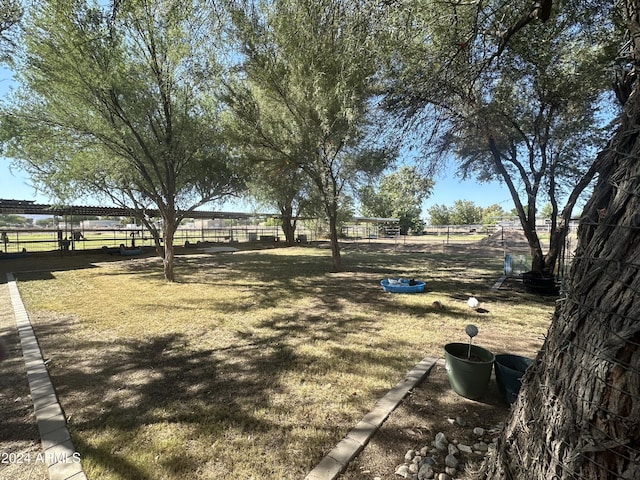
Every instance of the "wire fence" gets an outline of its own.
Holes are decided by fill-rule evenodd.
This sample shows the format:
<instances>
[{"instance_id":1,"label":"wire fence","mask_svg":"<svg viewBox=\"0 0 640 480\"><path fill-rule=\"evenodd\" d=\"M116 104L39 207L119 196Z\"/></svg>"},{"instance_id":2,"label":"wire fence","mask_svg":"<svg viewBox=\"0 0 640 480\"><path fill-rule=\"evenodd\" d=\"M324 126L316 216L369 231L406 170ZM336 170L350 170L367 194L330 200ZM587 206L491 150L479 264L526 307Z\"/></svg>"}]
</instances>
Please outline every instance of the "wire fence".
<instances>
[{"instance_id":1,"label":"wire fence","mask_svg":"<svg viewBox=\"0 0 640 480\"><path fill-rule=\"evenodd\" d=\"M8 228L0 229L0 253L41 252L61 250L85 250L120 247L119 245L149 247L154 246L154 239L150 232L141 227L129 228L84 228L78 227L73 229L37 228ZM486 246L503 247L506 251L527 245L523 237L514 242L513 232L522 236L522 231L513 227L500 228L475 225L452 225L428 227L419 235L402 235L398 228L367 225L345 225L341 231L341 240L351 242L379 242L390 241L396 244L417 243L428 243L442 246L453 245L467 245L484 241ZM279 225L268 226L247 225L209 228L179 228L176 232L173 243L176 246L192 246L202 243L225 243L274 242L285 241L285 237ZM327 240L328 234L323 229L306 226L297 227L295 237L295 242L306 243ZM547 232L543 229L539 233L544 245ZM523 264L529 260L520 254L517 259Z\"/></svg>"},{"instance_id":2,"label":"wire fence","mask_svg":"<svg viewBox=\"0 0 640 480\"><path fill-rule=\"evenodd\" d=\"M81 229L66 231L58 229L8 229L0 232L0 253L11 254L26 252L41 252L61 250L86 250L117 247L121 245L128 246L150 247L156 244L150 232L142 228L123 228L121 229ZM178 229L175 234L173 244L177 246L193 246L203 243L275 242L285 240L282 232L276 227L230 227L224 228ZM315 234L312 230L302 229L297 232L295 240L299 242L310 242L315 238Z\"/></svg>"}]
</instances>

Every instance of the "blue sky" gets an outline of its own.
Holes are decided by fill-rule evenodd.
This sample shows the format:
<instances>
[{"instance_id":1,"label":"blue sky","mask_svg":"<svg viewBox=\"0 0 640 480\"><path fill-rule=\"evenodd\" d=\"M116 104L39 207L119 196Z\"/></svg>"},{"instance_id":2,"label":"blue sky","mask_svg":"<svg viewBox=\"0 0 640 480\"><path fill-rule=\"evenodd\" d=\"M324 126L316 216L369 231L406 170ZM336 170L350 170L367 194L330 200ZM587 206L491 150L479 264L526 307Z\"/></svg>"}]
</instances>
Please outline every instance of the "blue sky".
<instances>
[{"instance_id":1,"label":"blue sky","mask_svg":"<svg viewBox=\"0 0 640 480\"><path fill-rule=\"evenodd\" d=\"M455 166L449 166L441 177L436 177L433 193L423 204L423 211L426 216L426 209L436 204L452 206L455 200L468 200L474 202L476 205L484 208L494 204L498 204L507 212L514 208L513 201L506 185L497 182L479 183L473 180L460 180L455 174Z\"/></svg>"}]
</instances>

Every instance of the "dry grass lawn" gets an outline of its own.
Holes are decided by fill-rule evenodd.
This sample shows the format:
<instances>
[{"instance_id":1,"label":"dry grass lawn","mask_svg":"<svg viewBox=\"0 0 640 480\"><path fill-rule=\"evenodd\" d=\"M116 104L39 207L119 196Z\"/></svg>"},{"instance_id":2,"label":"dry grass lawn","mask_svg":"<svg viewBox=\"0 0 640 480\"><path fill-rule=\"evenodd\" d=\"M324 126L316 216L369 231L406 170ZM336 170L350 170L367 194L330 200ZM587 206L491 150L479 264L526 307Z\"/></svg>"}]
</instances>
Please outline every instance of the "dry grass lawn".
<instances>
[{"instance_id":1,"label":"dry grass lawn","mask_svg":"<svg viewBox=\"0 0 640 480\"><path fill-rule=\"evenodd\" d=\"M444 343L467 340L463 326L472 322L480 328L475 342L494 351L534 355L548 326L554 302L516 290L491 291L502 270L502 250L465 248L461 251L404 244L382 249L360 245L344 249L344 273L330 273L330 254L327 248L298 247L240 251L234 254L205 255L186 251L176 259L177 283L164 282L160 260L152 257L120 260L85 255L87 264L66 268L63 258L56 265L18 274L18 283L68 420L70 430L89 480L118 479L301 479L413 365L425 356L440 357ZM382 293L380 279L400 276L425 280L428 287L424 294L404 295ZM479 313L466 307L469 295L477 296L487 313ZM392 475L397 459L390 457L385 460Z\"/></svg>"}]
</instances>

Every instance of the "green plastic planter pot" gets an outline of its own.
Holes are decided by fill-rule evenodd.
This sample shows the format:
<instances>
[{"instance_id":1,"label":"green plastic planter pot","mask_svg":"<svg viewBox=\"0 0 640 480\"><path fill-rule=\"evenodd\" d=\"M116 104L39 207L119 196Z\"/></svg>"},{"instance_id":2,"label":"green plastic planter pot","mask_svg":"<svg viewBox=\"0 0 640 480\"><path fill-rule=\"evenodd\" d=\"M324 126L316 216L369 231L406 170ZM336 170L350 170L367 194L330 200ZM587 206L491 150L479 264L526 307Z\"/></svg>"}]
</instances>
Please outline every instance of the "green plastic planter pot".
<instances>
[{"instance_id":1,"label":"green plastic planter pot","mask_svg":"<svg viewBox=\"0 0 640 480\"><path fill-rule=\"evenodd\" d=\"M469 351L469 344L461 343L450 343L444 346L445 352L445 367L450 385L455 392L464 397L474 400L481 398L486 392L492 372L495 357L493 353L481 347L475 345L471 345L471 360L467 359Z\"/></svg>"},{"instance_id":2,"label":"green plastic planter pot","mask_svg":"<svg viewBox=\"0 0 640 480\"><path fill-rule=\"evenodd\" d=\"M499 391L507 403L512 404L516 401L521 385L521 379L526 370L533 361L532 359L516 355L506 354L500 354L495 356L495 375Z\"/></svg>"}]
</instances>

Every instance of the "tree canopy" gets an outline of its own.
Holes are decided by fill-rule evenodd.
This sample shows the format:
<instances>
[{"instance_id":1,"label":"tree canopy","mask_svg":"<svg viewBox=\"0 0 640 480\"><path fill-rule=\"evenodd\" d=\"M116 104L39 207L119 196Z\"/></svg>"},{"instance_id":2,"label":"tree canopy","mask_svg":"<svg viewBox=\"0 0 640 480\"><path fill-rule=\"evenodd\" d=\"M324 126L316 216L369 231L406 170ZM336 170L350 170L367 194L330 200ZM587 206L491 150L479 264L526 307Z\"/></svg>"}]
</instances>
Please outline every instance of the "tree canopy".
<instances>
[{"instance_id":1,"label":"tree canopy","mask_svg":"<svg viewBox=\"0 0 640 480\"><path fill-rule=\"evenodd\" d=\"M216 94L220 86L222 70L216 57L220 26L214 3L206 0L185 2L175 0L115 2L108 8L92 2L49 0L34 6L25 20L24 46L17 69L20 89L3 113L3 134L8 155L19 160L40 186L61 201L89 194L108 198L116 204L135 208L139 219L153 234L164 259L165 277L173 281L173 235L181 219L178 214L233 193L239 182L219 125L220 107ZM162 216L162 225L159 229L144 213L148 207L158 208Z\"/></svg>"},{"instance_id":2,"label":"tree canopy","mask_svg":"<svg viewBox=\"0 0 640 480\"><path fill-rule=\"evenodd\" d=\"M0 214L0 227L6 227L4 226L13 227L17 227L33 225L33 219L25 217L20 215L12 214Z\"/></svg>"},{"instance_id":3,"label":"tree canopy","mask_svg":"<svg viewBox=\"0 0 640 480\"><path fill-rule=\"evenodd\" d=\"M338 239L338 217L342 201L350 182L359 174L376 174L382 171L395 154L371 136L375 121L372 103L375 93L373 78L379 70L374 45L378 26L373 15L360 3L341 0L282 0L271 2L242 4L235 14L236 34L240 40L242 61L240 81L233 85L229 101L247 136L252 160L274 160L292 171L300 170L310 179L316 190L329 224L333 266L333 270L341 270L341 260Z\"/></svg>"},{"instance_id":4,"label":"tree canopy","mask_svg":"<svg viewBox=\"0 0 640 480\"><path fill-rule=\"evenodd\" d=\"M367 185L359 188L359 196L361 204L361 213L366 216L386 218L398 218L401 234L421 232L424 226L424 222L421 218L422 210L422 202L430 196L434 183L431 179L420 173L415 166L402 166L401 168L381 177L376 189L375 185Z\"/></svg>"},{"instance_id":5,"label":"tree canopy","mask_svg":"<svg viewBox=\"0 0 640 480\"><path fill-rule=\"evenodd\" d=\"M484 209L478 206L474 202L467 200L456 200L451 207L444 205L437 204L432 206L428 210L431 225L472 225L482 223L485 216L486 209L486 216L493 215L498 211L495 205Z\"/></svg>"},{"instance_id":6,"label":"tree canopy","mask_svg":"<svg viewBox=\"0 0 640 480\"><path fill-rule=\"evenodd\" d=\"M603 94L611 84L606 68L616 48L611 34L616 28L609 5L590 5L589 14L583 7L584 1L574 0L562 6L570 15L551 15L551 1L524 14L520 5L485 3L479 8L473 3L443 3L412 11L413 22L399 24L399 44L390 63L385 104L402 121L430 133L426 147L438 162L448 155L454 155L464 176L473 175L480 180L500 179L509 188L522 225L530 244L534 270L553 270L575 202L595 176L594 153L604 144L602 107ZM545 257L535 230L536 206L545 201L551 202L562 221L553 227L551 246ZM407 15L404 4L398 10L398 22ZM544 9L547 23L534 22Z\"/></svg>"},{"instance_id":7,"label":"tree canopy","mask_svg":"<svg viewBox=\"0 0 640 480\"><path fill-rule=\"evenodd\" d=\"M19 0L0 0L0 61L12 63L13 58L12 54L17 45L16 35L17 35L16 27L19 23L23 14L23 8Z\"/></svg>"}]
</instances>

